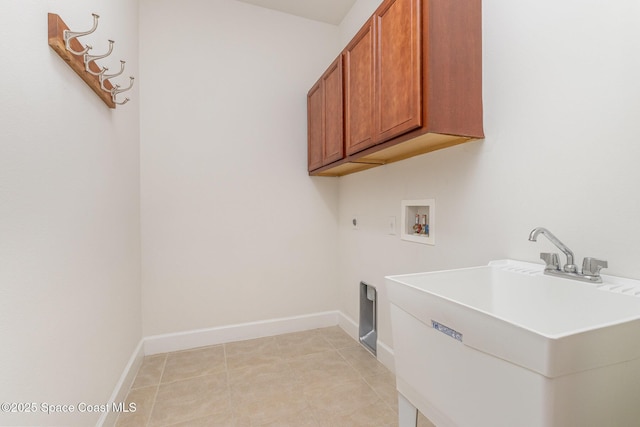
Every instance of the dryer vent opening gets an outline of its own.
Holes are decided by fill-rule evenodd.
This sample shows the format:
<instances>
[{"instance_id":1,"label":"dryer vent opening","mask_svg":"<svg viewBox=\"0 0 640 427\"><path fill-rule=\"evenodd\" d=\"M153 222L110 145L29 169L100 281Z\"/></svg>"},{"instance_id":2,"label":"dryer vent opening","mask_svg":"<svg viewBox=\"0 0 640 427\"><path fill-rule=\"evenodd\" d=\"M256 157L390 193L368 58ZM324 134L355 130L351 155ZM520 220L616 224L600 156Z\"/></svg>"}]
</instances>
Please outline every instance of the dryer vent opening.
<instances>
[{"instance_id":1,"label":"dryer vent opening","mask_svg":"<svg viewBox=\"0 0 640 427\"><path fill-rule=\"evenodd\" d=\"M359 331L359 339L363 346L376 356L377 340L377 293L376 288L363 282L360 282L360 308Z\"/></svg>"}]
</instances>

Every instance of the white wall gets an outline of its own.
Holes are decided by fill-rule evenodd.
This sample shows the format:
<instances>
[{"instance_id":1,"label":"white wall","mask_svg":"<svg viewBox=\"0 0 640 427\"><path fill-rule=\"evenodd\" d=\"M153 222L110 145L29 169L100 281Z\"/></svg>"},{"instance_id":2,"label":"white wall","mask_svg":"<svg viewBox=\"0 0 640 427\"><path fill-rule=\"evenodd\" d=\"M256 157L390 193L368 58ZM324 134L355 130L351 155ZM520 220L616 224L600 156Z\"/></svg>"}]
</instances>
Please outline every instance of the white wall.
<instances>
[{"instance_id":1,"label":"white wall","mask_svg":"<svg viewBox=\"0 0 640 427\"><path fill-rule=\"evenodd\" d=\"M640 4L634 0L618 0L610 2L483 0L484 119L486 139L362 172L339 179L340 309L356 320L358 315L358 282L364 279L379 288L379 338L392 346L388 308L383 279L384 275L486 264L491 259L510 258L539 262L538 253L556 249L542 237L538 243L527 242L528 233L536 226L546 226L575 251L579 263L585 255L609 260L608 274L640 278L640 197L638 192L640 148L636 137L640 132L640 54ZM436 198L436 246L419 245L387 235L387 216L396 216L399 221L401 199ZM363 11L359 23L363 23L372 11L369 1L358 0ZM350 222L354 214L360 219L360 230L353 231ZM342 28L342 34L353 34L358 28ZM342 24L356 21L352 16Z\"/></svg>"},{"instance_id":2,"label":"white wall","mask_svg":"<svg viewBox=\"0 0 640 427\"><path fill-rule=\"evenodd\" d=\"M350 10L343 19L339 26L340 40L340 45L342 49L347 45L366 21L374 12L382 2L381 0L356 0L356 1Z\"/></svg>"},{"instance_id":3,"label":"white wall","mask_svg":"<svg viewBox=\"0 0 640 427\"><path fill-rule=\"evenodd\" d=\"M0 36L3 58L0 77L0 266L0 402L28 402L76 405L80 402L106 404L141 335L140 294L138 95L135 89L131 95L132 103L111 111L47 44L47 12L58 13L72 29L84 30L91 27L93 11L102 15L96 37L86 37L96 53L106 51L108 37L116 41L113 70L121 57L127 61L127 72L138 76L137 4L128 0L79 2L68 0L44 1L4 0L0 6ZM57 425L84 426L95 424L101 414L25 415L0 412L0 425ZM103 65L112 64L105 58Z\"/></svg>"},{"instance_id":4,"label":"white wall","mask_svg":"<svg viewBox=\"0 0 640 427\"><path fill-rule=\"evenodd\" d=\"M308 177L306 169L306 92L340 51L338 27L311 21L232 0L141 0L141 83L141 190L143 265L143 311L144 335L153 335L334 310L337 302L337 181Z\"/></svg>"}]
</instances>

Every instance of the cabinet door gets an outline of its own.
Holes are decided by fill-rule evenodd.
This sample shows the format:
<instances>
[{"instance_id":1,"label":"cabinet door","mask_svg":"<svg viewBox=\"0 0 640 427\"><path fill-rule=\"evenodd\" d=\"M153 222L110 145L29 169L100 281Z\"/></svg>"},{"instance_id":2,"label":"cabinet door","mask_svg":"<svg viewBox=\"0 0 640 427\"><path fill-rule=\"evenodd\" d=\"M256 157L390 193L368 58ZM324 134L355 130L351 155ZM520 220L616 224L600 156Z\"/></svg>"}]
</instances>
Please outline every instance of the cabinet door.
<instances>
[{"instance_id":1,"label":"cabinet door","mask_svg":"<svg viewBox=\"0 0 640 427\"><path fill-rule=\"evenodd\" d=\"M376 144L374 132L374 107L375 103L374 92L374 47L375 43L374 20L370 19L358 33L345 49L344 53L345 63L345 142L347 154L352 154Z\"/></svg>"},{"instance_id":2,"label":"cabinet door","mask_svg":"<svg viewBox=\"0 0 640 427\"><path fill-rule=\"evenodd\" d=\"M308 170L311 171L331 163L344 157L343 107L342 57L339 56L310 90L307 97L308 127Z\"/></svg>"},{"instance_id":3,"label":"cabinet door","mask_svg":"<svg viewBox=\"0 0 640 427\"><path fill-rule=\"evenodd\" d=\"M375 15L377 38L375 59L376 79L376 98L375 119L377 143L385 141L419 127L422 125L422 97L421 78L422 74L420 0L386 0Z\"/></svg>"},{"instance_id":4,"label":"cabinet door","mask_svg":"<svg viewBox=\"0 0 640 427\"><path fill-rule=\"evenodd\" d=\"M342 56L339 56L329 68L322 77L322 81L324 101L324 134L323 157L323 165L331 163L344 157L343 108L343 92L342 69Z\"/></svg>"},{"instance_id":5,"label":"cabinet door","mask_svg":"<svg viewBox=\"0 0 640 427\"><path fill-rule=\"evenodd\" d=\"M309 90L307 98L307 106L308 120L307 124L308 130L308 170L312 171L322 166L324 132L323 127L324 118L323 103L323 93L321 89L322 78Z\"/></svg>"}]
</instances>

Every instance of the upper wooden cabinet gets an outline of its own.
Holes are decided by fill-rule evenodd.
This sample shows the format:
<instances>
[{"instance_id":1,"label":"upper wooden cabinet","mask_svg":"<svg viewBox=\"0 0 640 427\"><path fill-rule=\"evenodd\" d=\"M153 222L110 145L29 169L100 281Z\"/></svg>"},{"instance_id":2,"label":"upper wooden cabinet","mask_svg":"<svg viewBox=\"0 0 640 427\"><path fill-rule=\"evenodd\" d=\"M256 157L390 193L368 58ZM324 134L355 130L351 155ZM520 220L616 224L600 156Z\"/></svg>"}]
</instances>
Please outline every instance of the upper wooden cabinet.
<instances>
[{"instance_id":1,"label":"upper wooden cabinet","mask_svg":"<svg viewBox=\"0 0 640 427\"><path fill-rule=\"evenodd\" d=\"M375 107L375 68L374 59L375 39L374 20L372 17L359 32L344 50L345 110L345 142L347 154L353 154L376 144Z\"/></svg>"},{"instance_id":2,"label":"upper wooden cabinet","mask_svg":"<svg viewBox=\"0 0 640 427\"><path fill-rule=\"evenodd\" d=\"M375 111L376 143L382 142L421 126L422 122L422 96L421 79L422 75L421 48L420 0L390 0L385 2L374 15L377 38L375 53L375 83L374 88L376 103Z\"/></svg>"},{"instance_id":3,"label":"upper wooden cabinet","mask_svg":"<svg viewBox=\"0 0 640 427\"><path fill-rule=\"evenodd\" d=\"M340 159L344 158L343 117L343 92L342 69L342 57L339 56L310 90L307 97L308 127L308 170L311 171Z\"/></svg>"},{"instance_id":4,"label":"upper wooden cabinet","mask_svg":"<svg viewBox=\"0 0 640 427\"><path fill-rule=\"evenodd\" d=\"M385 0L344 50L344 118L334 115L332 120L327 114L326 101L314 100L315 93L326 81L327 71L309 93L309 170L311 175L340 176L475 139L484 137L482 122L482 77L481 0ZM326 135L329 127L339 124L344 130L344 153L328 158L328 142L325 136L317 136L322 132ZM311 119L319 114L315 110L324 111L324 121L320 126Z\"/></svg>"},{"instance_id":5,"label":"upper wooden cabinet","mask_svg":"<svg viewBox=\"0 0 640 427\"><path fill-rule=\"evenodd\" d=\"M407 132L420 126L422 122L421 57L421 41L420 0L393 0L385 3L368 21L344 50L345 77L345 134L346 152L350 155Z\"/></svg>"},{"instance_id":6,"label":"upper wooden cabinet","mask_svg":"<svg viewBox=\"0 0 640 427\"><path fill-rule=\"evenodd\" d=\"M324 126L324 114L323 93L321 90L321 79L311 88L307 96L307 114L308 118L307 122L308 132L308 170L311 171L323 166Z\"/></svg>"}]
</instances>

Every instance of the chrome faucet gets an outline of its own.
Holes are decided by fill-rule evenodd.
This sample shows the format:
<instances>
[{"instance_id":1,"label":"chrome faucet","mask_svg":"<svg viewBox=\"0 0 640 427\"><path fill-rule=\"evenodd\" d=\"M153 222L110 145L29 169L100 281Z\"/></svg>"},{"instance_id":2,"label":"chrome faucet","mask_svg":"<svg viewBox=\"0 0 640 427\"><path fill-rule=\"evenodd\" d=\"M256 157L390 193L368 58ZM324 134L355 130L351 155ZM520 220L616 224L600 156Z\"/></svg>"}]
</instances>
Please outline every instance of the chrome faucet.
<instances>
[{"instance_id":1,"label":"chrome faucet","mask_svg":"<svg viewBox=\"0 0 640 427\"><path fill-rule=\"evenodd\" d=\"M542 234L561 251L566 255L567 262L561 269L558 254L556 253L541 253L540 258L545 261L546 266L544 272L546 274L570 278L595 283L601 283L600 270L609 266L607 260L600 260L586 256L583 261L582 272L578 274L576 265L574 263L574 254L571 250L546 228L538 227L531 231L529 237L529 241L536 242L538 235Z\"/></svg>"},{"instance_id":2,"label":"chrome faucet","mask_svg":"<svg viewBox=\"0 0 640 427\"><path fill-rule=\"evenodd\" d=\"M566 255L567 261L563 268L564 271L570 273L575 273L577 269L574 263L574 253L563 243L554 235L550 231L542 227L538 227L533 229L529 236L529 241L536 242L537 240L537 236L541 234L548 238L548 239Z\"/></svg>"}]
</instances>

